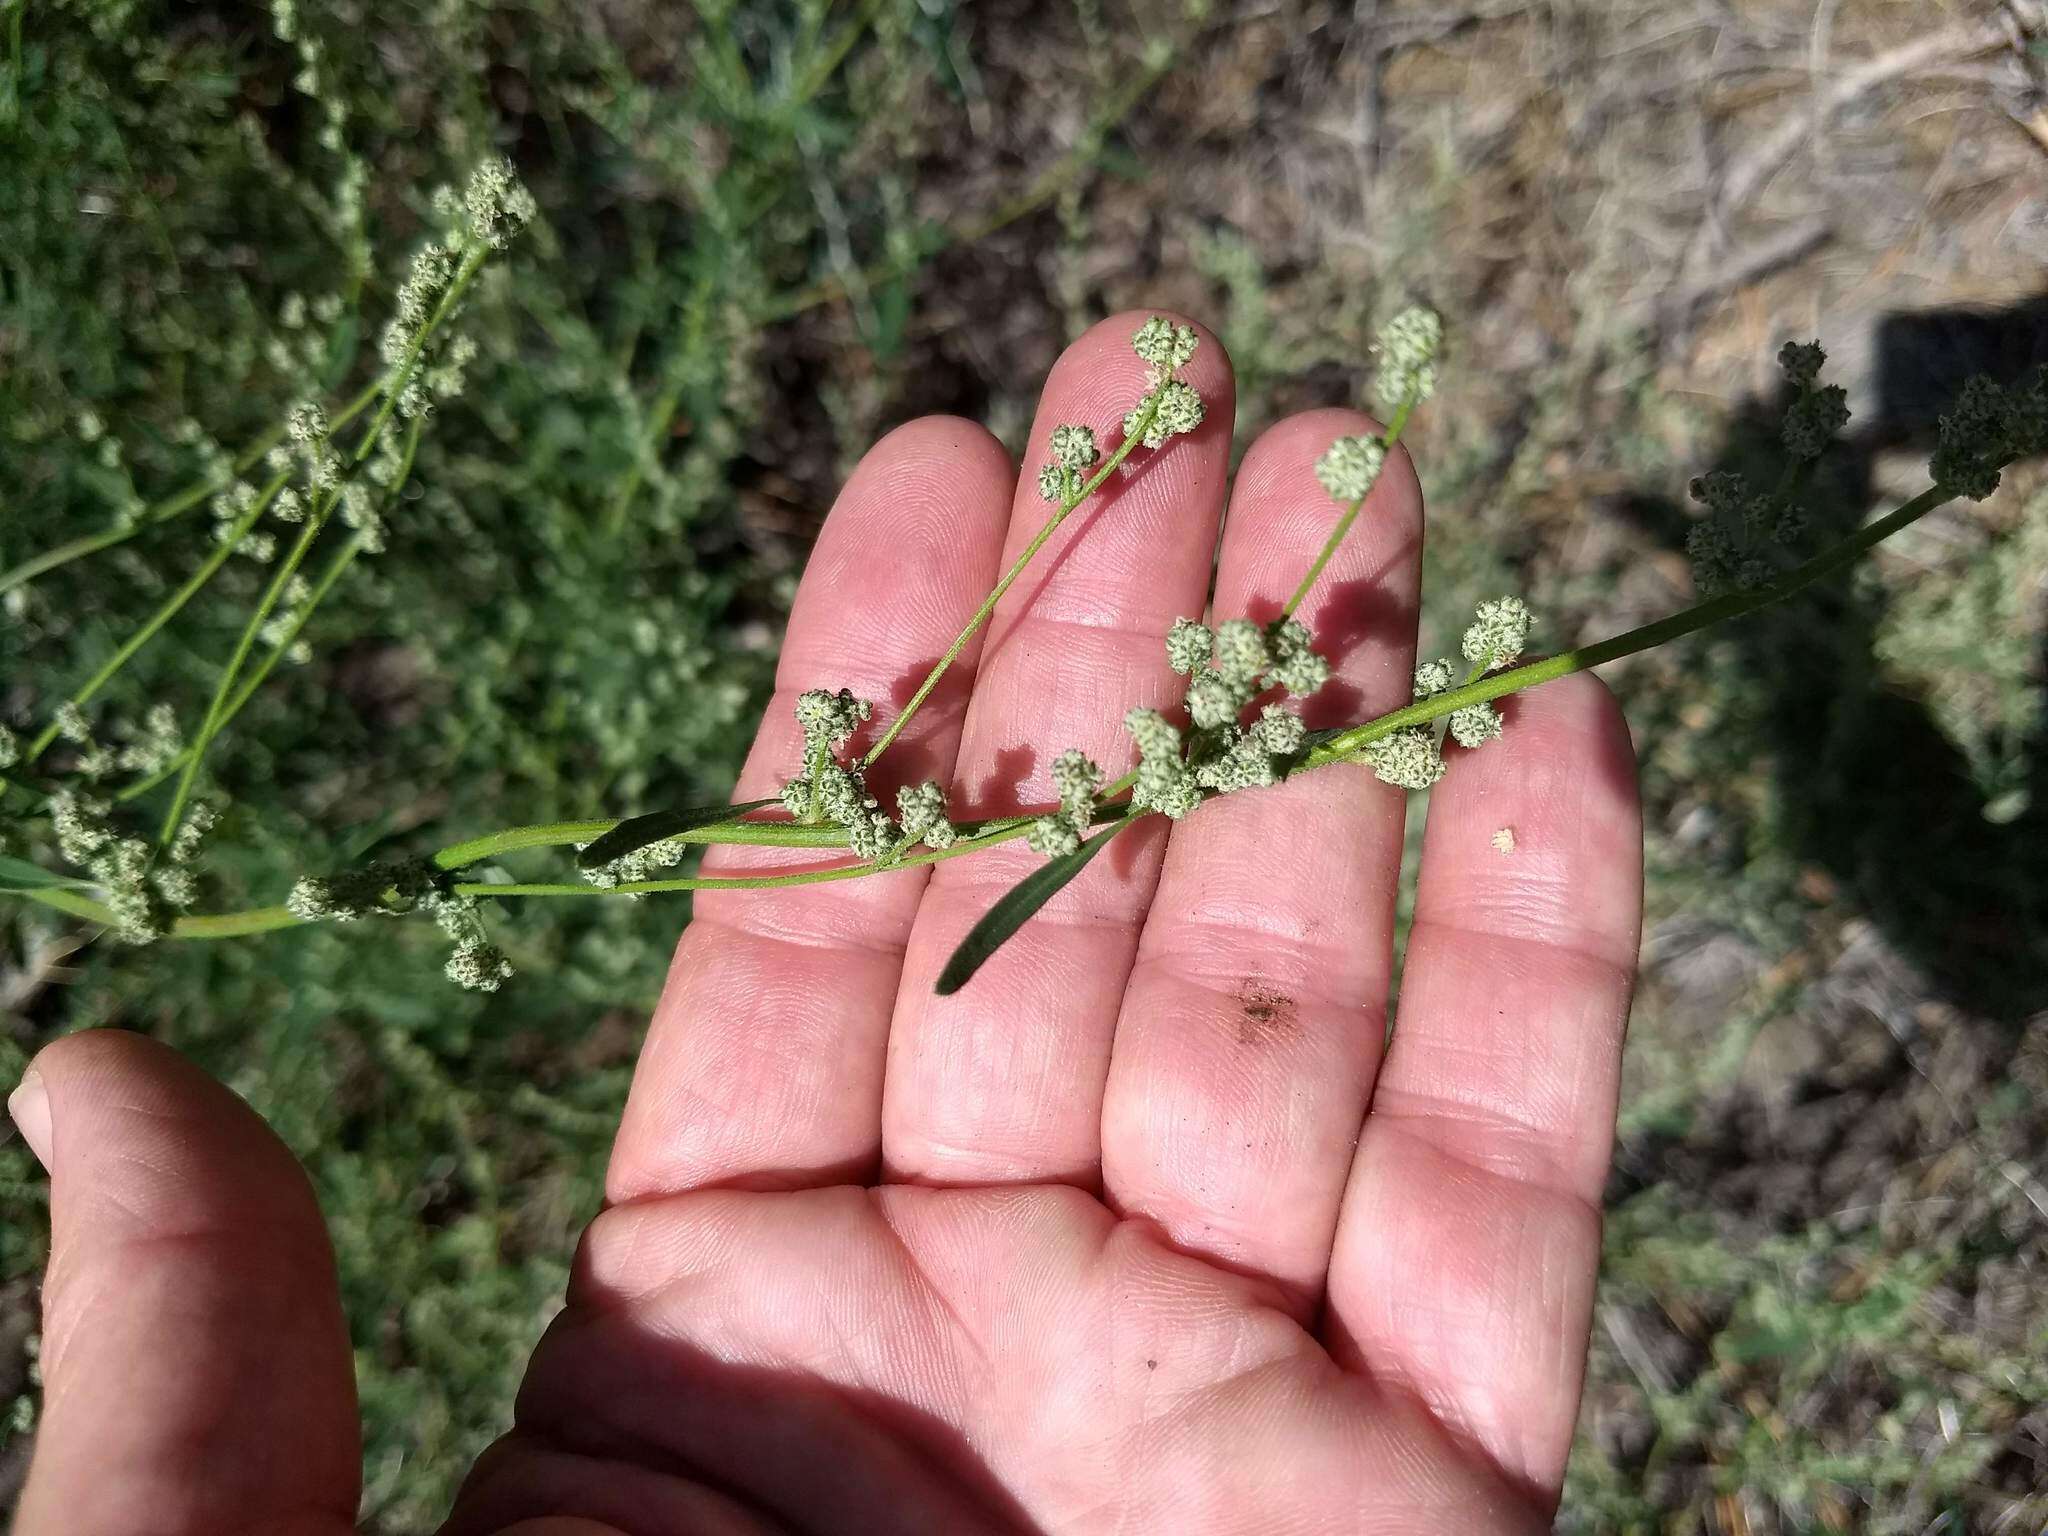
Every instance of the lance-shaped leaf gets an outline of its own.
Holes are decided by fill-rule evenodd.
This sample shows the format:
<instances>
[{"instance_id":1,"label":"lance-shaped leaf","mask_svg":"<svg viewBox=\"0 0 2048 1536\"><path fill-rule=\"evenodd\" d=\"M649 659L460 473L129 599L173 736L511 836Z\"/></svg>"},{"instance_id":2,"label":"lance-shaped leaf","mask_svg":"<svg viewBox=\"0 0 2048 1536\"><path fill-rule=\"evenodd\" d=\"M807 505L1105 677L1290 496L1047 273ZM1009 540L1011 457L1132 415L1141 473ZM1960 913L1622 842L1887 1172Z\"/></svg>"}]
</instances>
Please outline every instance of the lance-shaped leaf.
<instances>
[{"instance_id":1,"label":"lance-shaped leaf","mask_svg":"<svg viewBox=\"0 0 2048 1536\"><path fill-rule=\"evenodd\" d=\"M13 857L0 855L0 890L20 892L34 890L60 888L86 888L89 882L48 871L32 863Z\"/></svg>"},{"instance_id":2,"label":"lance-shaped leaf","mask_svg":"<svg viewBox=\"0 0 2048 1536\"><path fill-rule=\"evenodd\" d=\"M1120 819L1083 841L1073 852L1046 862L1005 894L970 931L950 957L934 989L941 996L955 994L1022 925L1071 880L1128 824L1128 819Z\"/></svg>"},{"instance_id":3,"label":"lance-shaped leaf","mask_svg":"<svg viewBox=\"0 0 2048 1536\"><path fill-rule=\"evenodd\" d=\"M719 804L659 811L625 819L585 847L577 856L578 867L585 869L597 868L666 839L710 825L724 822L777 803L773 798L735 804Z\"/></svg>"}]
</instances>

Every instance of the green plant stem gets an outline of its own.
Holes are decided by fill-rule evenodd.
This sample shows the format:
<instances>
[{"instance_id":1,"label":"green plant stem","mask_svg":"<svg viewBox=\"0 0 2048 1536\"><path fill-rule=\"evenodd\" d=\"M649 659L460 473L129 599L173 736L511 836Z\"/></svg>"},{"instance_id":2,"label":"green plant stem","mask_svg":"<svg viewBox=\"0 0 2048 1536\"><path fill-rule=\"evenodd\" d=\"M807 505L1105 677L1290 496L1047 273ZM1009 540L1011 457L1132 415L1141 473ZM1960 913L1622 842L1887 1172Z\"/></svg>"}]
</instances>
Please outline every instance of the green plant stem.
<instances>
[{"instance_id":1,"label":"green plant stem","mask_svg":"<svg viewBox=\"0 0 2048 1536\"><path fill-rule=\"evenodd\" d=\"M929 865L969 854L1025 835L1035 817L1007 818L942 850L924 849L886 864L860 863L774 875L721 877L686 877L621 883L606 889L583 883L492 884L487 882L458 882L453 888L456 894L476 896L566 898L690 891L765 889L823 884ZM1126 807L1103 819L1120 821L1130 816Z\"/></svg>"},{"instance_id":2,"label":"green plant stem","mask_svg":"<svg viewBox=\"0 0 2048 1536\"><path fill-rule=\"evenodd\" d=\"M368 458L393 414L430 337L456 305L488 254L489 247L479 242L469 248L436 306L411 340L403 356L386 377L381 403L360 437L341 480L309 509L304 528L278 569L251 616L220 679L178 781L159 834L159 847L168 847L177 830L208 749L225 724L224 711L259 632L340 501L347 480Z\"/></svg>"},{"instance_id":3,"label":"green plant stem","mask_svg":"<svg viewBox=\"0 0 2048 1536\"><path fill-rule=\"evenodd\" d=\"M1294 771L1299 772L1356 760L1365 747L1396 730L1441 718L1467 705L1496 698L1633 654L1785 600L1853 562L1871 548L1949 500L1953 493L1938 485L1846 537L1782 577L1754 590L1719 597L1602 642L1489 676L1347 729L1321 734ZM460 882L453 888L460 894L500 897L575 898L723 889L761 889L841 881L939 862L1025 835L1036 816L995 819L967 830L951 848L914 853L886 866L862 863L776 875L687 878L623 883L607 889L585 884L503 884ZM434 855L436 865L449 870L518 849L585 843L618 824L611 819L513 828L449 846ZM690 842L841 846L843 829L735 821L691 829L681 836ZM282 906L178 918L170 930L174 938L223 938L294 926L302 921ZM104 905L65 888L39 888L19 893L46 905L111 925L113 915ZM1100 808L1097 823L1136 820L1138 815L1127 803ZM1126 792L1136 780L1134 770L1104 788L1105 798Z\"/></svg>"},{"instance_id":4,"label":"green plant stem","mask_svg":"<svg viewBox=\"0 0 2048 1536\"><path fill-rule=\"evenodd\" d=\"M363 533L356 532L345 542L313 586L305 601L294 611L292 623L271 647L250 675L244 679L226 706L216 731L225 729L238 715L290 651L320 605L367 546ZM184 767L194 750L188 746L155 772L115 793L114 799L120 804L138 798ZM409 427L403 460L389 490L394 495L409 477L420 433L420 422L416 418Z\"/></svg>"},{"instance_id":5,"label":"green plant stem","mask_svg":"<svg viewBox=\"0 0 2048 1536\"><path fill-rule=\"evenodd\" d=\"M178 829L209 746L221 728L226 701L232 693L240 671L270 615L325 524L334 504L331 500L308 515L304 527L277 569L242 631L192 743L159 834L159 848L168 847Z\"/></svg>"},{"instance_id":6,"label":"green plant stem","mask_svg":"<svg viewBox=\"0 0 2048 1536\"><path fill-rule=\"evenodd\" d=\"M1469 705L1490 700L1625 657L1780 602L1852 563L1868 550L1952 498L1953 493L1936 484L1885 516L1846 536L1776 580L1756 588L1711 599L1666 618L1590 645L1497 673L1399 709L1370 722L1329 735L1310 750L1302 764L1306 769L1355 758L1367 745L1403 728L1439 719Z\"/></svg>"},{"instance_id":7,"label":"green plant stem","mask_svg":"<svg viewBox=\"0 0 2048 1536\"><path fill-rule=\"evenodd\" d=\"M1161 395L1156 389L1149 397L1137 422L1099 469L1072 497L1061 502L985 598L894 720L864 756L859 766L864 770L872 767L893 743L1003 597L1066 518L1099 489L1139 443L1159 410Z\"/></svg>"},{"instance_id":8,"label":"green plant stem","mask_svg":"<svg viewBox=\"0 0 2048 1536\"><path fill-rule=\"evenodd\" d=\"M270 429L244 449L224 473L195 482L146 509L139 517L59 545L0 573L0 594L79 558L128 541L148 529L183 514L225 488L283 440L282 426ZM333 414L332 423L337 429L355 418L376 398L385 380L381 376Z\"/></svg>"},{"instance_id":9,"label":"green plant stem","mask_svg":"<svg viewBox=\"0 0 2048 1536\"><path fill-rule=\"evenodd\" d=\"M65 702L83 707L136 653L196 595L232 555L284 485L286 476L279 473L263 488L255 502L224 535L195 573L83 684ZM28 763L38 758L54 743L61 731L54 719L30 744L26 756Z\"/></svg>"},{"instance_id":10,"label":"green plant stem","mask_svg":"<svg viewBox=\"0 0 2048 1536\"><path fill-rule=\"evenodd\" d=\"M1348 533L1371 493L1370 487L1365 496L1350 504L1342 514L1319 552L1279 615L1281 621L1291 619ZM1381 437L1382 445L1390 457L1418 401L1412 395L1402 403Z\"/></svg>"}]
</instances>

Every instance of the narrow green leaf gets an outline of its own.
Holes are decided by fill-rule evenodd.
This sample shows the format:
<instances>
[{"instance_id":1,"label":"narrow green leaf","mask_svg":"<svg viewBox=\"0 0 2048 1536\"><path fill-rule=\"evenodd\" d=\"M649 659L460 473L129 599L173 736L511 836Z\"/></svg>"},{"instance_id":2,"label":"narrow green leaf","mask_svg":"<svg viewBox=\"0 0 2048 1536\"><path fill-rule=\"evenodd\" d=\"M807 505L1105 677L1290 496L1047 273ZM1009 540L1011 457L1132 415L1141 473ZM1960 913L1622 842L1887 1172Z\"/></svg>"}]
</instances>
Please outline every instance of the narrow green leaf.
<instances>
[{"instance_id":1,"label":"narrow green leaf","mask_svg":"<svg viewBox=\"0 0 2048 1536\"><path fill-rule=\"evenodd\" d=\"M730 820L777 803L773 798L734 804L719 804L660 811L626 819L582 850L577 857L578 868L596 868L668 838L705 826Z\"/></svg>"},{"instance_id":2,"label":"narrow green leaf","mask_svg":"<svg viewBox=\"0 0 2048 1536\"><path fill-rule=\"evenodd\" d=\"M0 856L0 890L23 891L53 888L86 888L90 882L53 873L27 861L7 856Z\"/></svg>"},{"instance_id":3,"label":"narrow green leaf","mask_svg":"<svg viewBox=\"0 0 2048 1536\"><path fill-rule=\"evenodd\" d=\"M951 955L936 984L935 991L943 997L957 992L1018 929L1092 860L1129 821L1122 818L1089 837L1073 853L1048 861L1012 888L980 919Z\"/></svg>"}]
</instances>

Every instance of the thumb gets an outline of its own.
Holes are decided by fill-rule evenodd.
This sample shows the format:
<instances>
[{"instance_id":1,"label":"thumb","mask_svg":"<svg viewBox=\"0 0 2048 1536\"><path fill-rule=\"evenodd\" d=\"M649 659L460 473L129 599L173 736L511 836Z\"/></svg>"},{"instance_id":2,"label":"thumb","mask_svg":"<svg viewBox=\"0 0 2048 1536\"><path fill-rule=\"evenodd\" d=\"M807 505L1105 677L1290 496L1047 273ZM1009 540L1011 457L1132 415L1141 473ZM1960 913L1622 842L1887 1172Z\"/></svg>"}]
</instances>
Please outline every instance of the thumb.
<instances>
[{"instance_id":1,"label":"thumb","mask_svg":"<svg viewBox=\"0 0 2048 1536\"><path fill-rule=\"evenodd\" d=\"M351 1363L331 1250L309 1183L285 1147L243 1101L161 1043L106 1029L67 1037L43 1050L7 1102L22 1135L52 1176L52 1253L44 1287L43 1412L31 1468L17 1508L14 1536L93 1536L147 1532L155 1536L337 1536L351 1529L358 1499L359 1447Z\"/></svg>"}]
</instances>

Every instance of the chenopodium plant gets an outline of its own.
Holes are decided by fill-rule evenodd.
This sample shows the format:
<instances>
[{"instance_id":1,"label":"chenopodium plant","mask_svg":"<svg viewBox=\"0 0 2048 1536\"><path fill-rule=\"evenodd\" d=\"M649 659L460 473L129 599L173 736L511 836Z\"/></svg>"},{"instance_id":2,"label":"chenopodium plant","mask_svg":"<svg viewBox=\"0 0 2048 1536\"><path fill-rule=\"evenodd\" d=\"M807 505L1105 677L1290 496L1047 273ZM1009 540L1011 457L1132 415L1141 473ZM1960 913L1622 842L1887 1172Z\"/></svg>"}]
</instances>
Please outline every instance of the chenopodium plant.
<instances>
[{"instance_id":1,"label":"chenopodium plant","mask_svg":"<svg viewBox=\"0 0 2048 1536\"><path fill-rule=\"evenodd\" d=\"M306 657L303 629L356 560L386 548L389 513L410 475L421 431L437 404L459 393L476 348L454 325L475 278L535 214L534 202L504 160L480 164L461 193L443 187L432 198L440 232L414 253L379 343L381 370L366 390L333 411L312 398L292 405L276 428L236 456L190 431L203 472L195 483L154 505L124 504L107 527L0 572L2 594L72 560L120 544L202 507L210 514L210 536L196 569L87 679L56 704L44 729L24 740L0 722L0 888L98 920L128 942L257 931L269 925L260 914L189 915L201 896L204 842L220 818L220 806L195 797L210 748L280 663ZM169 702L155 704L117 747L87 714L88 704L237 556L271 572L189 737ZM339 299L292 296L279 320L288 333L342 319ZM43 833L79 875L62 875L11 855L9 845ZM153 839L128 822L121 808L169 783ZM307 559L331 524L347 529L317 580L302 575ZM458 937L476 936L458 897L432 891ZM46 757L62 742L69 758L53 788L36 779ZM95 418L80 422L82 436L102 439L108 426ZM368 418L352 443L343 443L344 429L359 416ZM487 981L490 966L464 967L464 980Z\"/></svg>"},{"instance_id":2,"label":"chenopodium plant","mask_svg":"<svg viewBox=\"0 0 2048 1536\"><path fill-rule=\"evenodd\" d=\"M940 782L905 784L886 808L869 788L872 771L1055 530L1135 454L1160 452L1204 419L1200 392L1180 375L1199 343L1193 329L1153 316L1131 338L1148 372L1109 449L1086 423L1057 425L1036 483L1051 512L906 703L864 751L854 747L876 708L826 679L795 702L804 748L777 798L505 829L406 860L299 879L283 906L172 920L171 937L215 937L311 922L430 912L456 942L447 973L465 987L495 990L512 966L484 929L480 898L641 897L660 892L787 887L861 878L960 857L1020 838L1046 859L977 922L940 974L939 992L961 988L997 948L1125 829L1154 814L1178 822L1221 796L1249 792L1339 763L1361 763L1386 784L1426 790L1445 773L1444 740L1481 750L1504 733L1499 698L1661 644L1791 598L1953 497L1987 497L2008 464L2048 449L2048 376L2040 371L2013 388L1975 379L1942 423L1927 488L1907 503L1812 553L1797 503L1810 469L1848 418L1843 391L1819 381L1825 359L1818 344L1788 344L1779 358L1793 392L1783 431L1789 466L1776 488L1757 492L1735 475L1706 475L1692 489L1707 511L1688 542L1701 602L1668 617L1595 643L1524 662L1535 618L1513 594L1482 602L1462 635L1461 659L1428 659L1415 669L1412 702L1367 722L1311 731L1298 707L1326 684L1331 668L1297 612L1365 507L1413 411L1434 393L1443 334L1439 318L1419 307L1399 314L1380 335L1375 393L1386 425L1379 433L1337 438L1318 459L1315 472L1337 508L1327 540L1273 620L1178 618L1164 640L1169 665L1188 682L1177 712L1135 707L1124 716L1133 764L1116 778L1076 748L1052 759L1053 805L1028 814L956 822ZM844 851L851 859L817 868L731 876L671 876L661 873L703 845L785 846ZM27 890L29 896L118 926L115 905L150 859L122 844L96 899L62 886ZM462 876L519 849L575 848L581 882L524 883ZM150 877L189 888L187 870L199 834L172 832Z\"/></svg>"}]
</instances>

